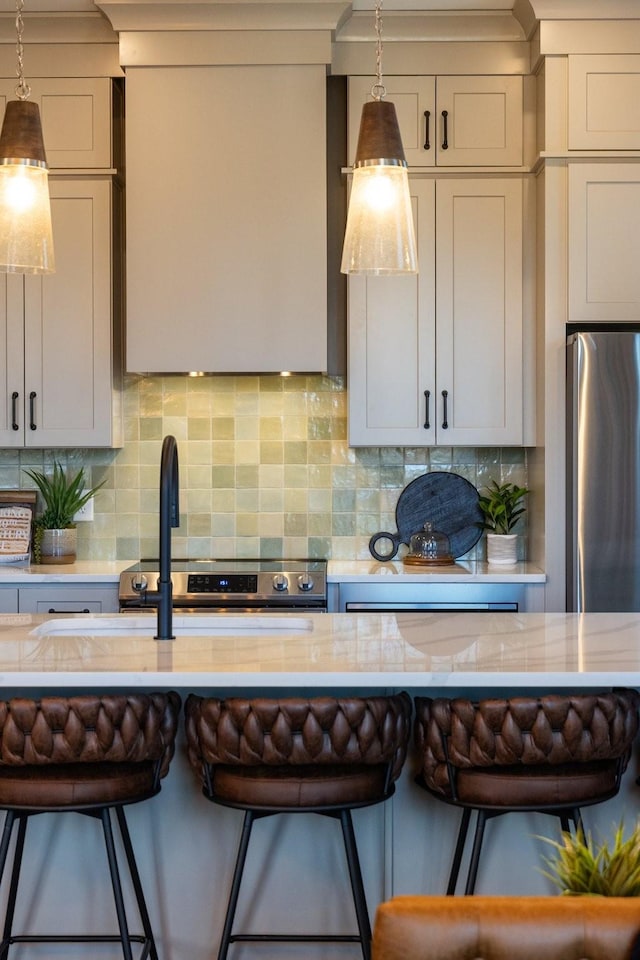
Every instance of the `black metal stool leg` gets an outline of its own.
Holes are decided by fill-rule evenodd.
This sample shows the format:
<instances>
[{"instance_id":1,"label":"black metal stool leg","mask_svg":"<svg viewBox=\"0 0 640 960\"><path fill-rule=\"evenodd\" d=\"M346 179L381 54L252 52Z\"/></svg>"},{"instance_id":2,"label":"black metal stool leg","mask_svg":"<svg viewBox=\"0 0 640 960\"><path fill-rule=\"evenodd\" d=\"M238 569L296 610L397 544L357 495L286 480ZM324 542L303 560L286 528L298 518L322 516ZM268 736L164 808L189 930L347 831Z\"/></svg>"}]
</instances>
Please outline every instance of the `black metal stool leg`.
<instances>
[{"instance_id":1,"label":"black metal stool leg","mask_svg":"<svg viewBox=\"0 0 640 960\"><path fill-rule=\"evenodd\" d=\"M144 932L150 948L149 955L152 960L158 960L157 950L137 865L125 815L124 809L118 805L115 809L132 882L134 889Z\"/></svg>"},{"instance_id":2,"label":"black metal stool leg","mask_svg":"<svg viewBox=\"0 0 640 960\"><path fill-rule=\"evenodd\" d=\"M11 875L10 890L6 909L2 943L0 945L0 958L6 958L11 944L11 937L17 892L18 882L26 830L26 817L20 817L19 822L19 829ZM0 847L0 881L3 875L9 848L13 827L17 818L15 812L7 810Z\"/></svg>"},{"instance_id":3,"label":"black metal stool leg","mask_svg":"<svg viewBox=\"0 0 640 960\"><path fill-rule=\"evenodd\" d=\"M471 808L464 808L463 811L452 865L446 893L448 895L454 895L460 868L470 821L471 812Z\"/></svg>"},{"instance_id":4,"label":"black metal stool leg","mask_svg":"<svg viewBox=\"0 0 640 960\"><path fill-rule=\"evenodd\" d=\"M465 891L465 895L470 895L474 893L485 826L487 818L487 813L483 810L477 810L477 816L476 827Z\"/></svg>"},{"instance_id":5,"label":"black metal stool leg","mask_svg":"<svg viewBox=\"0 0 640 960\"><path fill-rule=\"evenodd\" d=\"M124 960L133 960L131 945L125 910L121 884L117 862L109 809L107 806L100 809L100 817L102 824L110 872L122 947Z\"/></svg>"},{"instance_id":6,"label":"black metal stool leg","mask_svg":"<svg viewBox=\"0 0 640 960\"><path fill-rule=\"evenodd\" d=\"M217 960L226 960L232 934L232 930L239 894L242 876L245 864L254 818L254 812L248 809L245 814L240 842L232 882Z\"/></svg>"},{"instance_id":7,"label":"black metal stool leg","mask_svg":"<svg viewBox=\"0 0 640 960\"><path fill-rule=\"evenodd\" d=\"M363 955L364 960L370 960L371 952L371 930L362 877L359 859L350 810L344 808L340 813L340 818L355 908Z\"/></svg>"},{"instance_id":8,"label":"black metal stool leg","mask_svg":"<svg viewBox=\"0 0 640 960\"><path fill-rule=\"evenodd\" d=\"M6 910L3 937L3 945L4 956L7 953L10 942L16 903L18 886L28 819L28 814L21 814L17 816L18 822L18 830L14 855L10 886Z\"/></svg>"}]
</instances>

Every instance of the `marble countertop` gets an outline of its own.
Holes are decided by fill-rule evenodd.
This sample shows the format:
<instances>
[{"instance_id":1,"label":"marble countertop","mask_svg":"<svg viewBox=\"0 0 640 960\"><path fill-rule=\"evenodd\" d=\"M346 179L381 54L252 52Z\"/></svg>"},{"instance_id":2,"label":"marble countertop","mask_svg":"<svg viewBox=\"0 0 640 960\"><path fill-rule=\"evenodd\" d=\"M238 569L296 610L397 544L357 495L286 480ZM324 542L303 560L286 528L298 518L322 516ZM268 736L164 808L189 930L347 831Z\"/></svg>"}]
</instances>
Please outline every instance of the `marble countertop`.
<instances>
[{"instance_id":1,"label":"marble countertop","mask_svg":"<svg viewBox=\"0 0 640 960\"><path fill-rule=\"evenodd\" d=\"M395 582L422 582L437 583L450 582L516 583L537 582L544 583L546 579L545 573L538 567L524 561L513 565L492 565L479 561L458 561L450 565L429 567L419 566L405 566L401 560L380 562L372 560L344 561L330 560L328 564L328 582L370 582L374 580L382 580L388 583L390 578Z\"/></svg>"},{"instance_id":2,"label":"marble countertop","mask_svg":"<svg viewBox=\"0 0 640 960\"><path fill-rule=\"evenodd\" d=\"M525 562L503 567L493 566L477 561L460 561L449 566L429 568L404 566L401 560L381 562L372 559L352 561L328 561L328 582L368 582L384 578L386 583L390 577L399 582L541 582L545 582L545 574L540 568ZM119 583L120 572L136 561L80 561L66 565L0 564L0 585L16 585L20 583L63 583L86 582Z\"/></svg>"},{"instance_id":3,"label":"marble countertop","mask_svg":"<svg viewBox=\"0 0 640 960\"><path fill-rule=\"evenodd\" d=\"M572 688L626 685L640 687L640 614L481 613L241 615L193 615L174 618L176 641L154 641L155 615L49 617L25 614L0 616L0 683L3 688L30 687L57 689L117 686L121 688L281 688L338 689L392 688L456 690L486 688L514 690L529 688Z\"/></svg>"}]
</instances>

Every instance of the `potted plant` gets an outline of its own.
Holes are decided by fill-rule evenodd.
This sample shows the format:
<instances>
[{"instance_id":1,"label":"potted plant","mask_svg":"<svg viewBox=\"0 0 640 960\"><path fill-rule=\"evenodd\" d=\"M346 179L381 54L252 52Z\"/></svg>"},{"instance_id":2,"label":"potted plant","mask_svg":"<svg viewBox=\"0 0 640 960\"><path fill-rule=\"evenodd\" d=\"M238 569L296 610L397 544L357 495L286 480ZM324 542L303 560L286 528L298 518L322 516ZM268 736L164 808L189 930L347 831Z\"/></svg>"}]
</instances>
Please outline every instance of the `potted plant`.
<instances>
[{"instance_id":1,"label":"potted plant","mask_svg":"<svg viewBox=\"0 0 640 960\"><path fill-rule=\"evenodd\" d=\"M590 834L585 835L581 828L575 834L563 832L560 843L545 837L541 838L555 848L555 855L543 859L548 869L541 871L566 895L595 895L611 897L631 897L640 895L640 827L638 823L633 831L625 840L623 826L621 822L615 831L612 847L605 841L596 846Z\"/></svg>"},{"instance_id":2,"label":"potted plant","mask_svg":"<svg viewBox=\"0 0 640 960\"><path fill-rule=\"evenodd\" d=\"M530 490L510 482L499 484L493 479L480 493L479 505L483 515L482 527L487 531L487 559L489 563L500 564L514 564L517 559L517 535L511 531L525 511L523 500Z\"/></svg>"},{"instance_id":3,"label":"potted plant","mask_svg":"<svg viewBox=\"0 0 640 960\"><path fill-rule=\"evenodd\" d=\"M77 532L73 517L95 494L105 480L90 489L85 489L85 475L83 467L73 478L68 477L59 462L54 461L52 476L36 470L25 470L26 474L34 481L44 502L44 509L34 522L33 547L33 558L36 563L73 563L76 558Z\"/></svg>"}]
</instances>

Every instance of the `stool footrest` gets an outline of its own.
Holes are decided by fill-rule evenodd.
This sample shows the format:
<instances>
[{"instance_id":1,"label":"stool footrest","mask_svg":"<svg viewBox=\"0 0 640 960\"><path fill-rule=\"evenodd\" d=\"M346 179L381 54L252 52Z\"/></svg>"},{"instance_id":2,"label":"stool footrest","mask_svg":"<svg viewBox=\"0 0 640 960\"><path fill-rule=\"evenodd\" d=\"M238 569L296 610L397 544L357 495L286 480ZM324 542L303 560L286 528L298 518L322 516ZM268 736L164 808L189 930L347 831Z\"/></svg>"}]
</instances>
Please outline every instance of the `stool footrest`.
<instances>
[{"instance_id":1,"label":"stool footrest","mask_svg":"<svg viewBox=\"0 0 640 960\"><path fill-rule=\"evenodd\" d=\"M229 942L299 942L348 943L360 943L362 938L358 935L352 934L338 935L340 934L320 934L316 935L308 934L234 934L229 937Z\"/></svg>"}]
</instances>

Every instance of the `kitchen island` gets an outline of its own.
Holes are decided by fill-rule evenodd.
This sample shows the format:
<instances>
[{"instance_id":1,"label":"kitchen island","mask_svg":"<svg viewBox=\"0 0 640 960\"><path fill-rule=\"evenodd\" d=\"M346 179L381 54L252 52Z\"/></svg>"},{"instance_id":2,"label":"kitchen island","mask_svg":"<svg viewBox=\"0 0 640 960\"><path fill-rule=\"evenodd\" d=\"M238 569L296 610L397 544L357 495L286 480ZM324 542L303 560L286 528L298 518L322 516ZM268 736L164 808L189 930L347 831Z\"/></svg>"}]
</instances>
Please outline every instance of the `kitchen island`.
<instances>
[{"instance_id":1,"label":"kitchen island","mask_svg":"<svg viewBox=\"0 0 640 960\"><path fill-rule=\"evenodd\" d=\"M5 695L89 690L161 689L243 695L408 690L412 695L499 694L536 690L602 688L618 685L640 687L640 615L631 614L520 614L484 613L227 615L174 617L175 641L154 641L155 616L51 617L17 614L0 617L0 681ZM181 732L171 770L158 797L129 811L129 820L163 960L210 960L215 956L242 814L206 802L187 761ZM282 929L291 923L335 930L353 928L350 901L337 877L343 877L342 849L334 823L307 814L262 822L257 829L238 922L259 929ZM412 782L416 759L410 755L392 801L354 814L370 910L392 893L443 893L460 812L430 798ZM54 830L52 819L44 816L35 820L25 870L21 918L35 928L53 927L73 901L78 926L95 927L95 903L110 903L100 837L89 818L68 818ZM550 850L536 837L556 834L556 821L535 814L504 817L490 824L478 882L478 893L553 893L550 883L540 874L541 856ZM609 834L615 821L635 821L640 803L633 758L618 798L584 813L587 827ZM358 957L358 948L314 945L289 949L277 944L234 949L236 960L272 960Z\"/></svg>"}]
</instances>

